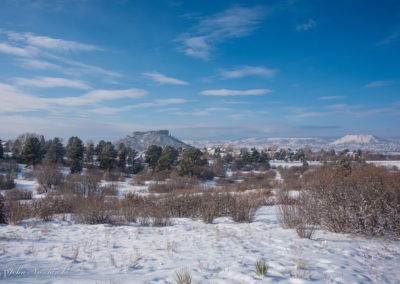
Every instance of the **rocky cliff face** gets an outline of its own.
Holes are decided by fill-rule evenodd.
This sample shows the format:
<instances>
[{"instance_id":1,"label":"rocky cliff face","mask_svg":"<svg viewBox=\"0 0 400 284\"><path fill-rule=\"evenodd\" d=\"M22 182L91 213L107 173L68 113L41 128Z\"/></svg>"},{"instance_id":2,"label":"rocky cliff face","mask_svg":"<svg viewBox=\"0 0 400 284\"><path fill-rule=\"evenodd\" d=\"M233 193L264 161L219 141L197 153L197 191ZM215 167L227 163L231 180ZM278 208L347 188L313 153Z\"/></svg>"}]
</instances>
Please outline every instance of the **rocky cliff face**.
<instances>
[{"instance_id":1,"label":"rocky cliff face","mask_svg":"<svg viewBox=\"0 0 400 284\"><path fill-rule=\"evenodd\" d=\"M128 135L124 138L118 141L117 140L117 144L122 143L135 149L135 150L142 151L146 150L150 145L157 145L163 147L167 146L171 146L176 148L180 147L185 148L191 147L190 146L170 135L168 130L159 130L157 131L133 132L132 135Z\"/></svg>"}]
</instances>

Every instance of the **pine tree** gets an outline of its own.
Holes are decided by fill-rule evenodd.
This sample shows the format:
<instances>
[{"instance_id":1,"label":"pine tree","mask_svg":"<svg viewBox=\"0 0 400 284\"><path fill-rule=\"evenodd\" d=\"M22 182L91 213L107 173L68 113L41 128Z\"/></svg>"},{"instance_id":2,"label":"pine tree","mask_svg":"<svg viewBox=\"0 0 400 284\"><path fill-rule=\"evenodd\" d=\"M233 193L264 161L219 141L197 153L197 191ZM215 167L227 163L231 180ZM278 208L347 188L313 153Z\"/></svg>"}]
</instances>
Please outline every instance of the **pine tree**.
<instances>
[{"instance_id":1,"label":"pine tree","mask_svg":"<svg viewBox=\"0 0 400 284\"><path fill-rule=\"evenodd\" d=\"M145 162L149 164L149 166L153 169L155 169L156 166L158 161L160 158L162 152L162 148L156 145L152 145L150 146L149 146L145 154L146 156Z\"/></svg>"},{"instance_id":2,"label":"pine tree","mask_svg":"<svg viewBox=\"0 0 400 284\"><path fill-rule=\"evenodd\" d=\"M56 137L52 140L50 140L49 147L46 154L46 161L47 161L54 164L61 164L64 162L65 150L63 145L62 144L60 139Z\"/></svg>"},{"instance_id":3,"label":"pine tree","mask_svg":"<svg viewBox=\"0 0 400 284\"><path fill-rule=\"evenodd\" d=\"M3 148L2 141L0 138L0 159L3 159L4 157L4 149Z\"/></svg>"},{"instance_id":4,"label":"pine tree","mask_svg":"<svg viewBox=\"0 0 400 284\"><path fill-rule=\"evenodd\" d=\"M196 168L204 165L208 162L207 161L202 159L201 158L203 154L199 149L195 148L191 148L187 149L183 152L182 157L179 164L179 174L183 176L185 175L194 176L196 172Z\"/></svg>"},{"instance_id":5,"label":"pine tree","mask_svg":"<svg viewBox=\"0 0 400 284\"><path fill-rule=\"evenodd\" d=\"M114 168L116 164L116 159L117 153L115 149L113 144L111 142L106 142L102 148L102 151L98 157L98 160L100 164L100 168L108 170L110 170Z\"/></svg>"},{"instance_id":6,"label":"pine tree","mask_svg":"<svg viewBox=\"0 0 400 284\"><path fill-rule=\"evenodd\" d=\"M126 144L120 143L118 147L117 156L118 156L118 160L117 164L118 168L119 168L123 171L125 171L127 160L129 150L128 149L125 145Z\"/></svg>"},{"instance_id":7,"label":"pine tree","mask_svg":"<svg viewBox=\"0 0 400 284\"><path fill-rule=\"evenodd\" d=\"M22 153L23 161L28 165L34 165L40 163L42 157L40 141L37 137L31 137L29 138L28 138L24 146Z\"/></svg>"},{"instance_id":8,"label":"pine tree","mask_svg":"<svg viewBox=\"0 0 400 284\"><path fill-rule=\"evenodd\" d=\"M95 151L95 147L93 142L89 141L90 142L87 142L85 149L85 163L90 164L90 165L93 164L94 160Z\"/></svg>"},{"instance_id":9,"label":"pine tree","mask_svg":"<svg viewBox=\"0 0 400 284\"><path fill-rule=\"evenodd\" d=\"M96 145L95 149L95 153L98 157L102 151L104 146L105 146L106 142L103 140L102 140Z\"/></svg>"},{"instance_id":10,"label":"pine tree","mask_svg":"<svg viewBox=\"0 0 400 284\"><path fill-rule=\"evenodd\" d=\"M83 158L84 148L82 141L77 137L71 137L68 142L67 146L66 147L66 151L71 174L72 173L80 173L82 169Z\"/></svg>"},{"instance_id":11,"label":"pine tree","mask_svg":"<svg viewBox=\"0 0 400 284\"><path fill-rule=\"evenodd\" d=\"M179 151L174 148L170 146L166 146L162 151L160 158L158 161L157 166L157 170L160 171L166 170L170 170L172 167L176 162L179 155Z\"/></svg>"}]
</instances>

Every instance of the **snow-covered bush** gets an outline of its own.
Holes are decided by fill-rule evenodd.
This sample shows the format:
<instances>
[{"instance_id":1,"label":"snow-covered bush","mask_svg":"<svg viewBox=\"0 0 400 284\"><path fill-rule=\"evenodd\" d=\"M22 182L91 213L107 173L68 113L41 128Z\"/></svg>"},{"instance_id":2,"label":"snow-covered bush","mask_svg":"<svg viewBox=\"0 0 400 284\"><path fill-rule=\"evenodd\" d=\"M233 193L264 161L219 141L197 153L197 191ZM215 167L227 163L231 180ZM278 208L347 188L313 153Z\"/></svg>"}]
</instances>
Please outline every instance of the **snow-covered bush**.
<instances>
[{"instance_id":1,"label":"snow-covered bush","mask_svg":"<svg viewBox=\"0 0 400 284\"><path fill-rule=\"evenodd\" d=\"M400 235L400 171L393 172L383 167L379 167L369 164L352 164L350 169L344 171L335 166L325 166L312 172L312 176L308 178L309 182L305 184L305 189L302 194L303 203L301 209L310 219L331 231L335 232L358 233L373 235L383 235L390 232Z\"/></svg>"}]
</instances>

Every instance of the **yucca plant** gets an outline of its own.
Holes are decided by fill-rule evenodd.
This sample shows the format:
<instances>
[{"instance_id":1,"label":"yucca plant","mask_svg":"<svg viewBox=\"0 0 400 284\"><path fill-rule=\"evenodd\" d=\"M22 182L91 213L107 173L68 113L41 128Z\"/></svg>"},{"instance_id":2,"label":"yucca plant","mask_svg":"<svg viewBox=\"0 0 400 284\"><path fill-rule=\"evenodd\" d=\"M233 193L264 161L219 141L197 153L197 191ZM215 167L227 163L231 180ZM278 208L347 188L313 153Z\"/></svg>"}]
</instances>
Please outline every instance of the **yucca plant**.
<instances>
[{"instance_id":1,"label":"yucca plant","mask_svg":"<svg viewBox=\"0 0 400 284\"><path fill-rule=\"evenodd\" d=\"M192 278L189 271L186 269L180 269L182 270L175 271L175 280L177 284L191 284L192 282Z\"/></svg>"},{"instance_id":2,"label":"yucca plant","mask_svg":"<svg viewBox=\"0 0 400 284\"><path fill-rule=\"evenodd\" d=\"M260 259L256 261L255 265L255 269L256 275L261 276L262 276L266 275L268 270L268 266L267 262L261 259Z\"/></svg>"}]
</instances>

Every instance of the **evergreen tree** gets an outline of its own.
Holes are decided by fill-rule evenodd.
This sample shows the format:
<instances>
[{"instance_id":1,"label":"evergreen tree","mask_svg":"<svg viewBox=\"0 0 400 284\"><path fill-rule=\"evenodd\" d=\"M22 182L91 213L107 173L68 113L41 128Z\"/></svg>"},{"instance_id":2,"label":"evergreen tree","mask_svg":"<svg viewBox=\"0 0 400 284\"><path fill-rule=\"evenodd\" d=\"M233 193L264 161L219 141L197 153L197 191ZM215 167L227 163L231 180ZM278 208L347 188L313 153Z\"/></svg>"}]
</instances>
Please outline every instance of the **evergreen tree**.
<instances>
[{"instance_id":1,"label":"evergreen tree","mask_svg":"<svg viewBox=\"0 0 400 284\"><path fill-rule=\"evenodd\" d=\"M37 137L31 137L29 138L28 138L24 146L22 153L23 161L28 165L34 165L40 163L42 157L40 141Z\"/></svg>"},{"instance_id":2,"label":"evergreen tree","mask_svg":"<svg viewBox=\"0 0 400 284\"><path fill-rule=\"evenodd\" d=\"M4 157L4 149L3 148L2 141L0 138L0 159L3 159Z\"/></svg>"},{"instance_id":3,"label":"evergreen tree","mask_svg":"<svg viewBox=\"0 0 400 284\"><path fill-rule=\"evenodd\" d=\"M85 163L90 164L90 165L93 164L94 160L95 151L95 147L93 142L89 141L90 142L87 142L85 149Z\"/></svg>"},{"instance_id":4,"label":"evergreen tree","mask_svg":"<svg viewBox=\"0 0 400 284\"><path fill-rule=\"evenodd\" d=\"M117 155L118 157L117 166L123 171L125 171L126 167L128 154L129 150L125 145L126 144L120 143L118 147Z\"/></svg>"},{"instance_id":5,"label":"evergreen tree","mask_svg":"<svg viewBox=\"0 0 400 284\"><path fill-rule=\"evenodd\" d=\"M150 167L154 170L160 157L162 152L162 148L156 145L153 145L149 146L145 154L146 155L145 162L149 164Z\"/></svg>"},{"instance_id":6,"label":"evergreen tree","mask_svg":"<svg viewBox=\"0 0 400 284\"><path fill-rule=\"evenodd\" d=\"M42 135L40 135L39 139L40 143L40 147L41 159L42 160L44 159L51 142L52 141L49 141L50 143L46 142L45 137Z\"/></svg>"},{"instance_id":7,"label":"evergreen tree","mask_svg":"<svg viewBox=\"0 0 400 284\"><path fill-rule=\"evenodd\" d=\"M12 147L11 151L12 153L12 158L17 161L21 161L22 159L22 144L20 140L18 139L16 139L13 144Z\"/></svg>"},{"instance_id":8,"label":"evergreen tree","mask_svg":"<svg viewBox=\"0 0 400 284\"><path fill-rule=\"evenodd\" d=\"M103 140L102 140L96 145L95 149L95 153L98 157L102 151L104 146L105 146L106 142Z\"/></svg>"},{"instance_id":9,"label":"evergreen tree","mask_svg":"<svg viewBox=\"0 0 400 284\"><path fill-rule=\"evenodd\" d=\"M170 146L166 146L162 151L160 158L158 161L157 166L157 170L160 171L166 170L170 170L173 165L175 165L176 162L178 158L179 154L178 150Z\"/></svg>"},{"instance_id":10,"label":"evergreen tree","mask_svg":"<svg viewBox=\"0 0 400 284\"><path fill-rule=\"evenodd\" d=\"M259 151L255 148L252 148L251 151L251 162L254 163L258 163L260 159L260 155Z\"/></svg>"},{"instance_id":11,"label":"evergreen tree","mask_svg":"<svg viewBox=\"0 0 400 284\"><path fill-rule=\"evenodd\" d=\"M54 164L61 164L64 162L65 150L65 149L59 138L55 137L53 140L49 140L49 146L46 155L46 161L47 161Z\"/></svg>"},{"instance_id":12,"label":"evergreen tree","mask_svg":"<svg viewBox=\"0 0 400 284\"><path fill-rule=\"evenodd\" d=\"M82 141L82 140L77 137L71 137L68 141L68 143L66 147L66 151L71 174L72 173L80 173L82 169L83 157L84 151L84 147Z\"/></svg>"},{"instance_id":13,"label":"evergreen tree","mask_svg":"<svg viewBox=\"0 0 400 284\"><path fill-rule=\"evenodd\" d=\"M203 166L208 162L205 160L201 159L201 158L203 154L199 149L195 148L191 148L187 149L183 152L182 157L179 164L179 174L183 176L186 175L192 176L196 174L196 168L202 166Z\"/></svg>"},{"instance_id":14,"label":"evergreen tree","mask_svg":"<svg viewBox=\"0 0 400 284\"><path fill-rule=\"evenodd\" d=\"M98 155L98 159L100 166L100 168L108 170L110 170L114 168L116 164L116 159L117 153L115 149L113 144L110 142L106 142L108 143L105 143L99 156Z\"/></svg>"}]
</instances>

